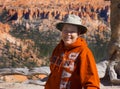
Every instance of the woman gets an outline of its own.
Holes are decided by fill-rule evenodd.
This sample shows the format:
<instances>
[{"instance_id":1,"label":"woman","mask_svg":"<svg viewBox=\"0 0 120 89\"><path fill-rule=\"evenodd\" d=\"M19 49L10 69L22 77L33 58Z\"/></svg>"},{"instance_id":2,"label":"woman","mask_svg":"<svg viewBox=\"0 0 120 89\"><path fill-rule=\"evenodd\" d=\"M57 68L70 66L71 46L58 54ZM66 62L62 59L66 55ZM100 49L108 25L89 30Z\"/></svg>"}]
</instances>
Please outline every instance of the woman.
<instances>
[{"instance_id":1,"label":"woman","mask_svg":"<svg viewBox=\"0 0 120 89\"><path fill-rule=\"evenodd\" d=\"M88 48L86 43L84 39L79 36L87 31L87 29L85 26L81 25L81 20L78 16L74 15L68 15L63 22L58 23L56 26L56 28L62 32L62 38L60 42L56 47L53 52L50 60L50 64L51 74L50 74L46 84L45 87L45 89L83 89L81 88L88 89L99 89L99 79L98 75L95 61L92 53L89 48Z\"/></svg>"}]
</instances>

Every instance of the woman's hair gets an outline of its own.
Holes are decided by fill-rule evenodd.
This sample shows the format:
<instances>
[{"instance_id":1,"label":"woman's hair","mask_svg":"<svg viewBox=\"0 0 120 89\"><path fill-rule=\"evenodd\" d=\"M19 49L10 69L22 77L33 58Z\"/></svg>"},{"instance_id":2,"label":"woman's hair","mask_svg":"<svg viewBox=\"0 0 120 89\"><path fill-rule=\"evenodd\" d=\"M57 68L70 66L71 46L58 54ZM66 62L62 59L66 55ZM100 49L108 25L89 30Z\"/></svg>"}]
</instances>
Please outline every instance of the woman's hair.
<instances>
[{"instance_id":1,"label":"woman's hair","mask_svg":"<svg viewBox=\"0 0 120 89\"><path fill-rule=\"evenodd\" d=\"M78 35L82 34L81 33L81 30L82 28L78 26L77 27L78 31Z\"/></svg>"}]
</instances>

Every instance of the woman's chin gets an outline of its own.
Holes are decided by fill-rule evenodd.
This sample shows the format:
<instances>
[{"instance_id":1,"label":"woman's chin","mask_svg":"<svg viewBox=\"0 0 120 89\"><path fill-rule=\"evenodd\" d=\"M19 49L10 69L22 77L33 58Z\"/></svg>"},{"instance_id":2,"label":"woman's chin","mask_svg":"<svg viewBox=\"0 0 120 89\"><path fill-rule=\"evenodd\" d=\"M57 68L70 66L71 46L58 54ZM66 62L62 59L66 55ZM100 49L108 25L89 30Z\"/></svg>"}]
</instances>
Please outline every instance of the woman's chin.
<instances>
[{"instance_id":1,"label":"woman's chin","mask_svg":"<svg viewBox=\"0 0 120 89\"><path fill-rule=\"evenodd\" d=\"M73 43L68 41L66 42L65 43L66 46L71 44Z\"/></svg>"}]
</instances>

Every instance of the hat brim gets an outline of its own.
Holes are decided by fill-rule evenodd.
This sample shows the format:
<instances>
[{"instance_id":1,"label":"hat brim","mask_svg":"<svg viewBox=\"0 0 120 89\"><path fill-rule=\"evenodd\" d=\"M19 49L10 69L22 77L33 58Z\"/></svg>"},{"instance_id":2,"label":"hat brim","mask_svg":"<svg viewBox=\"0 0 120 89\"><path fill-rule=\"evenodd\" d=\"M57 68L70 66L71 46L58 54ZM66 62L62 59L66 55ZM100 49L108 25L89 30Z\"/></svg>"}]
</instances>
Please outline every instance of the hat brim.
<instances>
[{"instance_id":1,"label":"hat brim","mask_svg":"<svg viewBox=\"0 0 120 89\"><path fill-rule=\"evenodd\" d=\"M77 30L80 31L80 34L83 34L87 32L87 28L86 27L82 25L79 25L68 23L61 22L56 24L56 28L61 31L62 31L63 25L65 24L69 24L73 25L78 26L79 29Z\"/></svg>"}]
</instances>

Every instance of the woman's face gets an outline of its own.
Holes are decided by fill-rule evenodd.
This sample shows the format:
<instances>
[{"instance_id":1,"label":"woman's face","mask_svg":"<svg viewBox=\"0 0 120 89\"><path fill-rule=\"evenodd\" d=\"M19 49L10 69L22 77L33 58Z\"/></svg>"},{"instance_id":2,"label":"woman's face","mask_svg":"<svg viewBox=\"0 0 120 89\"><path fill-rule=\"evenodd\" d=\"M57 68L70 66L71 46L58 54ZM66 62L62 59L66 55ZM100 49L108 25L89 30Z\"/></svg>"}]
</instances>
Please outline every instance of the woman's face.
<instances>
[{"instance_id":1,"label":"woman's face","mask_svg":"<svg viewBox=\"0 0 120 89\"><path fill-rule=\"evenodd\" d=\"M66 46L71 44L75 42L79 35L78 32L78 30L77 26L68 24L65 24L62 29L62 39L64 42Z\"/></svg>"}]
</instances>

